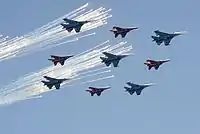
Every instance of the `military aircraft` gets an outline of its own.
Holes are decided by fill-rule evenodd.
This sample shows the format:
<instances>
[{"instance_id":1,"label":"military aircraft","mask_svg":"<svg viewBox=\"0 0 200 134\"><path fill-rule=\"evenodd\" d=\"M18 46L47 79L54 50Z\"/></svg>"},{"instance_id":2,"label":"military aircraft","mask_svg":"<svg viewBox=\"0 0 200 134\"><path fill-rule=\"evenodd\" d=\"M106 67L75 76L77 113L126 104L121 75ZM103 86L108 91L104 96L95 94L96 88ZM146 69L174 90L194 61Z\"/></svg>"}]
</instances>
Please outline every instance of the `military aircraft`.
<instances>
[{"instance_id":1,"label":"military aircraft","mask_svg":"<svg viewBox=\"0 0 200 134\"><path fill-rule=\"evenodd\" d=\"M158 30L157 30L155 31L154 31L156 35L157 36L151 36L153 40L152 41L157 43L157 45L161 45L164 41L165 46L171 45L170 44L171 40L175 37L181 35L182 35L186 32L180 32L168 33L162 32Z\"/></svg>"},{"instance_id":2,"label":"military aircraft","mask_svg":"<svg viewBox=\"0 0 200 134\"><path fill-rule=\"evenodd\" d=\"M63 56L62 57L60 56L51 55L51 58L53 59L47 59L53 62L56 67L57 63L59 63L63 66L66 60L72 57L73 57L73 55Z\"/></svg>"},{"instance_id":3,"label":"military aircraft","mask_svg":"<svg viewBox=\"0 0 200 134\"><path fill-rule=\"evenodd\" d=\"M66 18L62 19L67 23L69 24L62 23L61 25L63 26L63 29L65 29L69 32L71 32L74 28L76 32L76 33L80 32L82 26L87 23L92 22L90 21L79 21L71 20Z\"/></svg>"},{"instance_id":4,"label":"military aircraft","mask_svg":"<svg viewBox=\"0 0 200 134\"><path fill-rule=\"evenodd\" d=\"M127 92L131 95L133 95L133 94L135 91L137 95L140 95L143 89L149 87L156 84L153 83L147 84L138 85L140 84L135 84L131 82L127 82L126 84L127 84L132 87L126 87L125 85L124 89L125 87L125 92Z\"/></svg>"},{"instance_id":5,"label":"military aircraft","mask_svg":"<svg viewBox=\"0 0 200 134\"><path fill-rule=\"evenodd\" d=\"M119 34L120 34L122 38L125 38L126 34L131 31L139 28L135 27L129 28L123 28L114 26L113 28L114 29L108 30L114 33L115 37L116 38L117 38Z\"/></svg>"},{"instance_id":6,"label":"military aircraft","mask_svg":"<svg viewBox=\"0 0 200 134\"><path fill-rule=\"evenodd\" d=\"M99 58L103 61L100 62L105 63L106 66L110 66L110 65L112 62L114 67L118 67L119 61L124 58L132 54L126 55L115 55L107 52L103 52L103 54L107 57L101 57Z\"/></svg>"},{"instance_id":7,"label":"military aircraft","mask_svg":"<svg viewBox=\"0 0 200 134\"><path fill-rule=\"evenodd\" d=\"M144 64L148 66L148 70L152 70L151 69L153 66L157 71L161 64L162 65L164 63L171 61L169 59L165 60L157 60L159 61L153 60L146 60L146 62Z\"/></svg>"},{"instance_id":8,"label":"military aircraft","mask_svg":"<svg viewBox=\"0 0 200 134\"><path fill-rule=\"evenodd\" d=\"M43 77L49 81L42 81L40 82L44 83L44 87L46 85L49 89L53 89L52 88L54 85L56 89L60 89L60 84L67 80L71 80L69 79L64 79L66 78L62 79L58 79L46 76Z\"/></svg>"},{"instance_id":9,"label":"military aircraft","mask_svg":"<svg viewBox=\"0 0 200 134\"><path fill-rule=\"evenodd\" d=\"M89 90L86 90L87 92L91 94L91 96L94 96L94 94L97 94L97 96L100 96L102 92L111 88L112 87L89 87Z\"/></svg>"}]
</instances>

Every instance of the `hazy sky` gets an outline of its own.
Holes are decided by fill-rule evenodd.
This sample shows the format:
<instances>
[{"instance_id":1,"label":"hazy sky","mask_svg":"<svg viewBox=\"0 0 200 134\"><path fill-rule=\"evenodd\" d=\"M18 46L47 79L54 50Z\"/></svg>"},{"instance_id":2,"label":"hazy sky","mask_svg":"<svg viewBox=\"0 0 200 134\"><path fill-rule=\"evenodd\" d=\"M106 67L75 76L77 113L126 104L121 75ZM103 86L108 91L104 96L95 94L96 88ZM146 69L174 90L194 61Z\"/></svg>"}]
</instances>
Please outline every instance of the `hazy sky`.
<instances>
[{"instance_id":1,"label":"hazy sky","mask_svg":"<svg viewBox=\"0 0 200 134\"><path fill-rule=\"evenodd\" d=\"M199 15L199 6L200 2L196 0L187 0L183 1L173 0L164 1L156 0L147 1L141 0L136 1L132 0L110 0L92 1L79 0L75 1L61 0L35 0L31 1L23 0L2 0L0 6L1 23L0 30L3 35L8 35L12 37L25 34L79 7L89 1L90 8L97 8L101 6L112 9L112 16L106 26L93 30L97 33L95 36L86 38L79 41L19 58L16 58L0 62L1 77L0 86L8 84L19 77L30 72L49 66L49 62L46 60L51 53L79 53L88 49L97 44L109 39L113 44L124 40L133 45L133 51L136 55L123 60L118 68L112 68L112 72L116 78L88 84L74 86L57 91L45 94L43 98L39 99L24 101L8 106L0 108L0 130L2 134L62 134L66 133L75 134L112 134L120 134L125 133L130 134L134 133L139 134L180 134L198 134L200 131L200 109L198 105L200 92L198 83L199 81L199 40L199 26L200 22ZM189 31L186 35L173 39L170 46L166 47L162 45L158 46L151 41L151 36L156 28L167 32L182 31ZM137 83L143 83L154 82L158 85L144 89L141 96L131 95L125 93L123 88L128 80ZM113 25L124 26L137 26L141 28L134 32L129 33L126 39L118 38L114 39L112 34L108 31ZM171 62L165 64L157 71L153 70L149 71L143 64L148 57L157 60L169 58ZM101 97L92 97L85 91L89 85L96 86L104 86L111 85L112 89L103 93Z\"/></svg>"}]
</instances>

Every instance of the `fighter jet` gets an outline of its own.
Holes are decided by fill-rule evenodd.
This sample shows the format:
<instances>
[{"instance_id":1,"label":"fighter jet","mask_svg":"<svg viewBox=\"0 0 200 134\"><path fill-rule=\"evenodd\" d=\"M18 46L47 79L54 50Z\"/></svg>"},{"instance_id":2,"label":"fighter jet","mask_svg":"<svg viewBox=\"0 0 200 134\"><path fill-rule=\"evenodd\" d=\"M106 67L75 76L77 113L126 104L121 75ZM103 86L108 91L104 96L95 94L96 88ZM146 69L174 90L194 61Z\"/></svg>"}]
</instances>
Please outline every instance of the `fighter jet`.
<instances>
[{"instance_id":1,"label":"fighter jet","mask_svg":"<svg viewBox=\"0 0 200 134\"><path fill-rule=\"evenodd\" d=\"M76 32L76 33L80 32L82 26L87 23L92 22L90 21L79 21L71 20L66 18L62 19L67 23L69 24L62 23L61 25L63 26L63 29L65 29L69 32L71 32L74 28Z\"/></svg>"},{"instance_id":2,"label":"fighter jet","mask_svg":"<svg viewBox=\"0 0 200 134\"><path fill-rule=\"evenodd\" d=\"M53 78L46 76L43 77L49 81L42 81L40 82L44 83L44 87L46 85L49 89L53 89L52 88L54 85L56 89L60 89L60 84L67 80L70 80L68 79L63 78L65 79L59 79Z\"/></svg>"},{"instance_id":3,"label":"fighter jet","mask_svg":"<svg viewBox=\"0 0 200 134\"><path fill-rule=\"evenodd\" d=\"M150 83L152 84L142 84L142 85L131 83L133 82L129 82L125 83L127 84L132 87L126 87L125 85L124 89L125 87L125 92L127 92L131 95L133 95L133 94L135 91L137 95L140 95L143 89L149 87L156 84Z\"/></svg>"},{"instance_id":4,"label":"fighter jet","mask_svg":"<svg viewBox=\"0 0 200 134\"><path fill-rule=\"evenodd\" d=\"M160 61L152 60L146 60L146 62L144 64L148 66L148 70L152 70L151 69L153 66L157 71L161 64L162 65L164 63L171 61L169 59L165 60L158 60Z\"/></svg>"},{"instance_id":5,"label":"fighter jet","mask_svg":"<svg viewBox=\"0 0 200 134\"><path fill-rule=\"evenodd\" d=\"M101 57L99 58L103 61L100 62L105 63L106 66L110 66L110 65L112 62L114 67L118 67L119 61L124 58L130 55L115 55L107 52L103 52L103 54L107 57Z\"/></svg>"},{"instance_id":6,"label":"fighter jet","mask_svg":"<svg viewBox=\"0 0 200 134\"><path fill-rule=\"evenodd\" d=\"M51 56L52 59L47 59L53 62L56 67L57 63L59 63L63 66L66 60L72 57L73 57L73 55L63 56L64 57L52 55Z\"/></svg>"},{"instance_id":7,"label":"fighter jet","mask_svg":"<svg viewBox=\"0 0 200 134\"><path fill-rule=\"evenodd\" d=\"M171 33L160 32L162 31L157 30L155 31L154 31L156 35L157 36L151 36L153 40L152 41L157 43L157 45L161 45L164 41L165 46L171 45L170 44L171 40L175 37L181 35L182 35L186 32L176 32L169 34Z\"/></svg>"},{"instance_id":8,"label":"fighter jet","mask_svg":"<svg viewBox=\"0 0 200 134\"><path fill-rule=\"evenodd\" d=\"M115 37L116 38L117 38L119 34L120 34L122 38L125 38L126 34L131 31L139 28L135 27L129 28L123 28L114 26L113 28L114 29L108 30L114 33Z\"/></svg>"},{"instance_id":9,"label":"fighter jet","mask_svg":"<svg viewBox=\"0 0 200 134\"><path fill-rule=\"evenodd\" d=\"M94 96L94 94L97 94L97 96L100 96L102 92L111 88L112 87L89 87L90 90L86 90L87 92L91 94L91 96Z\"/></svg>"}]
</instances>

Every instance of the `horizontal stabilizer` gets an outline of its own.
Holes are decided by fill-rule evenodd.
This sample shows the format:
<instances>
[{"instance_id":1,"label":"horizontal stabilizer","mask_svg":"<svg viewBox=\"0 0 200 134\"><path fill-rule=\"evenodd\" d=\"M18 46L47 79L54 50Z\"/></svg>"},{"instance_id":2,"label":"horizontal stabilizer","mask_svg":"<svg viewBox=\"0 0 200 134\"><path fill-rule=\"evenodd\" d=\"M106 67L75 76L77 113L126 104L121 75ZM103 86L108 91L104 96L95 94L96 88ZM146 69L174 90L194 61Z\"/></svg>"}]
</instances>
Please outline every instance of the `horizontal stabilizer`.
<instances>
[{"instance_id":1,"label":"horizontal stabilizer","mask_svg":"<svg viewBox=\"0 0 200 134\"><path fill-rule=\"evenodd\" d=\"M125 92L129 91L131 88L127 87L123 87L125 88Z\"/></svg>"},{"instance_id":2,"label":"horizontal stabilizer","mask_svg":"<svg viewBox=\"0 0 200 134\"><path fill-rule=\"evenodd\" d=\"M48 84L47 83L46 81L40 81L45 84L44 85Z\"/></svg>"},{"instance_id":3,"label":"horizontal stabilizer","mask_svg":"<svg viewBox=\"0 0 200 134\"><path fill-rule=\"evenodd\" d=\"M105 62L107 59L108 58L102 57L100 57L101 60Z\"/></svg>"}]
</instances>

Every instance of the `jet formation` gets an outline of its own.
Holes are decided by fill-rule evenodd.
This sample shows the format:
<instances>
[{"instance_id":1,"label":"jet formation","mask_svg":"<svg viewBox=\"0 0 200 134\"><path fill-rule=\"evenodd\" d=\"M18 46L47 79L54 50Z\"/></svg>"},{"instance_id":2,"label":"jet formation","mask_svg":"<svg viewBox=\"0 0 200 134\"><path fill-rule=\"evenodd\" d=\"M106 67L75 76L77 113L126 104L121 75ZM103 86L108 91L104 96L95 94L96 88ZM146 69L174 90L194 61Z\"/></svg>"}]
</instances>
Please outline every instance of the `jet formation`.
<instances>
[{"instance_id":1,"label":"jet formation","mask_svg":"<svg viewBox=\"0 0 200 134\"><path fill-rule=\"evenodd\" d=\"M99 57L101 63L106 65L108 68L112 63L114 68L119 67L119 62L126 57L127 57L133 54L115 54L108 52L102 52L102 56ZM165 46L169 46L172 39L177 36L184 34L183 32L178 32L170 33L162 32L158 30L153 31L157 35L155 36L151 36L153 40L151 41L156 42L157 45L161 45L164 41ZM87 20L83 21L77 21L65 18L63 19L66 23L61 23L62 28L70 33L74 29L76 33L81 32L82 26L92 21ZM128 92L132 96L135 92L137 96L140 96L143 90L148 87L155 85L155 83L143 84L137 84L134 82L130 82L125 83L129 86L124 86L125 92ZM47 76L43 77L49 81L46 81L42 80L41 82L51 90L54 85L56 89L60 89L60 85L64 82L71 79L64 78L62 79L54 78ZM121 34L121 38L125 38L126 36L130 31L138 29L138 27L134 27L124 28L117 26L113 26L113 28L109 31L114 33L114 37L117 38L119 34L120 36ZM159 60L147 59L144 63L144 65L148 67L148 70L152 70L150 69L155 68L155 70L158 70L161 65L170 61L169 59L163 60ZM67 61L70 57L72 61L74 55L61 56L51 55L50 54L51 58L52 59L48 59L48 60L53 62L54 66L55 66L59 65L56 63L60 63L61 66L64 66L66 59ZM84 91L87 91L91 96L98 95L96 96L101 96L102 92L111 88L110 86L102 87L95 87L89 86L87 90Z\"/></svg>"}]
</instances>

